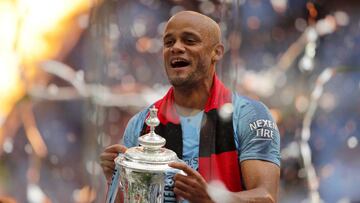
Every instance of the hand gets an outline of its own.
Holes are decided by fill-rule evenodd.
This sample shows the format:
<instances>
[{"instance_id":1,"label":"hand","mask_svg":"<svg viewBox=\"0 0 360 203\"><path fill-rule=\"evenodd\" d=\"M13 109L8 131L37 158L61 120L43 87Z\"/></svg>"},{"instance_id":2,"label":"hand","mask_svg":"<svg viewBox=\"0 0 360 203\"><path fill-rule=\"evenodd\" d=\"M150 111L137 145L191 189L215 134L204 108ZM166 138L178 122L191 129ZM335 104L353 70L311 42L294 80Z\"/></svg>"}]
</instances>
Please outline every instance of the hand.
<instances>
[{"instance_id":1,"label":"hand","mask_svg":"<svg viewBox=\"0 0 360 203\"><path fill-rule=\"evenodd\" d=\"M111 180L111 178L115 168L115 164L114 160L118 155L120 153L126 153L124 152L128 149L124 146L119 144L115 144L108 147L101 153L100 158L100 164L102 168L107 181L108 182L112 181Z\"/></svg>"},{"instance_id":2,"label":"hand","mask_svg":"<svg viewBox=\"0 0 360 203\"><path fill-rule=\"evenodd\" d=\"M187 174L186 176L178 173L174 177L175 184L174 185L174 192L176 195L188 200L189 201L193 203L208 203L213 202L207 193L207 184L203 177L196 171L184 163L176 162L174 162L169 164L169 166L183 171Z\"/></svg>"}]
</instances>

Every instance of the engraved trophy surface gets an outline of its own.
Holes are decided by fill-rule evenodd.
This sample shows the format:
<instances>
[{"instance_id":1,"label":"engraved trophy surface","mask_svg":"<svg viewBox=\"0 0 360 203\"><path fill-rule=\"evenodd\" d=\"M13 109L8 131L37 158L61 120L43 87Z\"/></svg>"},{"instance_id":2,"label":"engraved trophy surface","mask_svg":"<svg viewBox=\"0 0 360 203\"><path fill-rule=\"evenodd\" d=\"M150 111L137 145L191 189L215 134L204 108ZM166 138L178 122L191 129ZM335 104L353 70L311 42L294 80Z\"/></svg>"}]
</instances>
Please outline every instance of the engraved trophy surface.
<instances>
[{"instance_id":1,"label":"engraved trophy surface","mask_svg":"<svg viewBox=\"0 0 360 203\"><path fill-rule=\"evenodd\" d=\"M157 117L157 110L154 106L149 110L150 114L145 123L150 127L150 132L138 138L140 146L129 148L124 154L120 154L115 160L116 166L119 173L119 184L123 194L125 203L162 203L164 198L165 174L168 171L173 171L181 172L180 170L169 167L167 163L178 161L180 160L174 151L164 148L166 141L164 138L155 133L155 127L159 125L160 121Z\"/></svg>"}]
</instances>

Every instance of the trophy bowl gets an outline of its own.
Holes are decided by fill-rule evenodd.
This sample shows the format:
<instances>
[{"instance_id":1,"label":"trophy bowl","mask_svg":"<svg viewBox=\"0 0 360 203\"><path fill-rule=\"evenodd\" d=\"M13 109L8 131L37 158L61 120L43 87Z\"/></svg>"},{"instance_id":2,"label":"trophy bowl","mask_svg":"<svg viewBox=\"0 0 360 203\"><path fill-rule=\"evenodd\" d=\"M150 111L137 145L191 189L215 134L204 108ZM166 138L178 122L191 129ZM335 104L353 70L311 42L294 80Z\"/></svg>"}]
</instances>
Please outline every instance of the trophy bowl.
<instances>
[{"instance_id":1,"label":"trophy bowl","mask_svg":"<svg viewBox=\"0 0 360 203\"><path fill-rule=\"evenodd\" d=\"M126 153L118 156L115 160L115 162L118 168L120 175L119 185L123 193L124 202L139 203L162 203L164 199L164 194L165 180L166 176L173 175L181 171L168 166L168 163L179 160L173 151L163 148L158 151L154 151L146 153L140 153L145 150L142 146L128 149ZM145 154L147 160L143 159ZM167 160L163 159L167 157Z\"/></svg>"},{"instance_id":2,"label":"trophy bowl","mask_svg":"<svg viewBox=\"0 0 360 203\"><path fill-rule=\"evenodd\" d=\"M117 158L114 161L116 165L116 169L114 173L107 202L112 203L114 202L118 187L120 188L123 194L123 202L128 203L162 203L164 200L164 189L166 187L166 179L171 179L174 174L179 173L185 174L183 171L169 167L168 163L183 161L179 159L174 151L164 148L166 140L155 133L154 129L160 123L157 117L157 109L153 106L150 110L150 116L146 119L146 123L150 128L150 132L138 138L140 146L130 148L123 154L119 154Z\"/></svg>"}]
</instances>

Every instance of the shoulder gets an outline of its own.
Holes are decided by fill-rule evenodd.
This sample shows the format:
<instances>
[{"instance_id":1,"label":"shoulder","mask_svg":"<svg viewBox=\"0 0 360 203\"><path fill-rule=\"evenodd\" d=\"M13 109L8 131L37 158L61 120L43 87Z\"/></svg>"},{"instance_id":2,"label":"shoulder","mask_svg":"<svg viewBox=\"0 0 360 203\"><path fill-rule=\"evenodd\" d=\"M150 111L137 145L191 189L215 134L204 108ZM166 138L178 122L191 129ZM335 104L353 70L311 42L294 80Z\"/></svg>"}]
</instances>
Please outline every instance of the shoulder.
<instances>
[{"instance_id":1,"label":"shoulder","mask_svg":"<svg viewBox=\"0 0 360 203\"><path fill-rule=\"evenodd\" d=\"M280 135L276 123L272 117L270 112L266 106L262 102L241 96L235 93L233 96L233 104L234 108L233 115L234 129L236 136L235 138L239 147L240 157L239 156L240 161L249 160L251 159L268 161L280 166Z\"/></svg>"},{"instance_id":2,"label":"shoulder","mask_svg":"<svg viewBox=\"0 0 360 203\"><path fill-rule=\"evenodd\" d=\"M134 115L129 121L126 128L124 133L122 142L126 147L130 147L137 146L138 144L137 140L141 132L143 126L148 112L149 107L143 109L142 110Z\"/></svg>"},{"instance_id":3,"label":"shoulder","mask_svg":"<svg viewBox=\"0 0 360 203\"><path fill-rule=\"evenodd\" d=\"M253 99L238 95L238 94L234 93L233 98L233 104L234 108L233 113L233 120L236 127L240 136L242 135L245 131L247 135L249 131L254 131L257 129L265 127L272 131L278 131L276 123L273 118L267 106L266 106L261 102Z\"/></svg>"},{"instance_id":4,"label":"shoulder","mask_svg":"<svg viewBox=\"0 0 360 203\"><path fill-rule=\"evenodd\" d=\"M147 107L143 109L137 113L133 116L132 117L129 121L128 123L128 127L130 125L138 125L140 122L142 125L146 117L149 110L149 107Z\"/></svg>"},{"instance_id":5,"label":"shoulder","mask_svg":"<svg viewBox=\"0 0 360 203\"><path fill-rule=\"evenodd\" d=\"M232 99L233 101L234 113L233 111L234 115L238 119L248 118L248 119L252 118L253 119L260 118L258 119L271 118L272 120L268 107L261 102L244 96L242 96L237 93L233 93Z\"/></svg>"}]
</instances>

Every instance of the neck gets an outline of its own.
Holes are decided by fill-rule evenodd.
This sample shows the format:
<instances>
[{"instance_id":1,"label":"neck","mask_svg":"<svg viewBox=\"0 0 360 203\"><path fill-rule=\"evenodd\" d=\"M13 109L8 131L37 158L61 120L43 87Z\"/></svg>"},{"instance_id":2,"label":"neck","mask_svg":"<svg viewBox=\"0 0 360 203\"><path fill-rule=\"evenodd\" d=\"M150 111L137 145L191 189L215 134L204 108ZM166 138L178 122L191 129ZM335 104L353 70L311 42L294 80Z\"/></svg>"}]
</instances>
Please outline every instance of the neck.
<instances>
[{"instance_id":1,"label":"neck","mask_svg":"<svg viewBox=\"0 0 360 203\"><path fill-rule=\"evenodd\" d=\"M193 116L197 114L202 111L201 109L193 108L188 108L181 106L180 106L175 103L175 108L177 113L182 116L185 117Z\"/></svg>"},{"instance_id":2,"label":"neck","mask_svg":"<svg viewBox=\"0 0 360 203\"><path fill-rule=\"evenodd\" d=\"M203 82L199 84L195 84L191 87L174 87L174 99L175 103L178 107L177 108L178 113L182 115L187 116L193 115L204 109L207 102L208 98L210 95L211 88L213 83L213 77L212 75L211 79L206 80Z\"/></svg>"}]
</instances>

